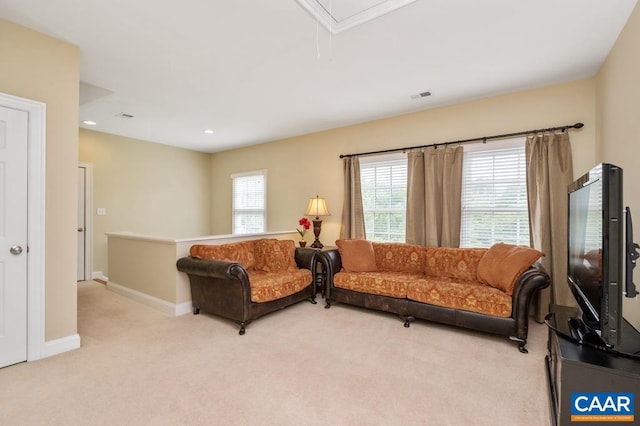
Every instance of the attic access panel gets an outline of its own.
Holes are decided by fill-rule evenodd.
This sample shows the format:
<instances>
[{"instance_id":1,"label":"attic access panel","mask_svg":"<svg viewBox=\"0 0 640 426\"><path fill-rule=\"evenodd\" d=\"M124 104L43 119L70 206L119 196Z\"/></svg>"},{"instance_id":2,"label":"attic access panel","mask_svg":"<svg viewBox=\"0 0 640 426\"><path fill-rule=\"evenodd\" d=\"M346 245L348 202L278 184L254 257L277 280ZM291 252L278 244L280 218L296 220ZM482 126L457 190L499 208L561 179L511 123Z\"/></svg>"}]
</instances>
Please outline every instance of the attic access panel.
<instances>
[{"instance_id":1,"label":"attic access panel","mask_svg":"<svg viewBox=\"0 0 640 426\"><path fill-rule=\"evenodd\" d=\"M295 0L332 33L336 34L380 16L398 9L415 1L416 0Z\"/></svg>"}]
</instances>

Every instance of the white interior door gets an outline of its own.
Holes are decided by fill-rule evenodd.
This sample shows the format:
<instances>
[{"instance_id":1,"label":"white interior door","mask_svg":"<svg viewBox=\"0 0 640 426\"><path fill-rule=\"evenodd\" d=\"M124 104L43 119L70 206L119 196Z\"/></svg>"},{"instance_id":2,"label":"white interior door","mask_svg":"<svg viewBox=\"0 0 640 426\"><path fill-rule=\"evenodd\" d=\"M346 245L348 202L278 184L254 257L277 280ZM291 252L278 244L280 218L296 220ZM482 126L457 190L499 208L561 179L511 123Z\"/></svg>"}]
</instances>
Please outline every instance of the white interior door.
<instances>
[{"instance_id":1,"label":"white interior door","mask_svg":"<svg viewBox=\"0 0 640 426\"><path fill-rule=\"evenodd\" d=\"M80 281L86 280L85 261L87 255L86 250L86 237L85 210L86 178L86 169L83 167L78 167L78 187L77 226L78 253L77 270L77 280Z\"/></svg>"},{"instance_id":2,"label":"white interior door","mask_svg":"<svg viewBox=\"0 0 640 426\"><path fill-rule=\"evenodd\" d=\"M27 158L28 136L28 113L10 108L0 107L0 367L26 361L27 357L27 232L28 215L27 194L28 180Z\"/></svg>"}]
</instances>

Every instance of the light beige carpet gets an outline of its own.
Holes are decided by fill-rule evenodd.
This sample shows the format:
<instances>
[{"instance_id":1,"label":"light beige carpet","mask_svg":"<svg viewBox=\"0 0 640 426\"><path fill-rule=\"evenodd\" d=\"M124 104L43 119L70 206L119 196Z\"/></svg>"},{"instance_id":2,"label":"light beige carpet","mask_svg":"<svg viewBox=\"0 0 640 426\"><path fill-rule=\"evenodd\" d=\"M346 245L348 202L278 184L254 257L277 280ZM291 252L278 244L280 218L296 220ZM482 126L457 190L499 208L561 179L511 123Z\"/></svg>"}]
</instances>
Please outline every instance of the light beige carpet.
<instances>
[{"instance_id":1,"label":"light beige carpet","mask_svg":"<svg viewBox=\"0 0 640 426\"><path fill-rule=\"evenodd\" d=\"M43 360L0 369L0 423L10 425L396 425L549 425L549 409L544 365L546 327L532 322L527 355L521 354L506 338L458 329L418 320L407 330L395 316L338 305L328 309L304 302L251 323L245 336L239 336L236 324L204 314L169 317L114 293L97 283L80 283L78 291L78 326L83 348Z\"/></svg>"}]
</instances>

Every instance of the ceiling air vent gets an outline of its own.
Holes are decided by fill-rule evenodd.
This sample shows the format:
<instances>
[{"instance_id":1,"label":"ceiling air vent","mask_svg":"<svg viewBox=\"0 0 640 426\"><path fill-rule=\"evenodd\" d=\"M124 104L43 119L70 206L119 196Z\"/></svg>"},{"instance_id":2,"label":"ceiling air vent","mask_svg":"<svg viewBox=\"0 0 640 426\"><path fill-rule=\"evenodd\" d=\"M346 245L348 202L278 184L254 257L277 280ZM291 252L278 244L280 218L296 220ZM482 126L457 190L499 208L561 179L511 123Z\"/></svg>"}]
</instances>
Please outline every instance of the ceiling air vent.
<instances>
[{"instance_id":1,"label":"ceiling air vent","mask_svg":"<svg viewBox=\"0 0 640 426\"><path fill-rule=\"evenodd\" d=\"M116 117L127 119L135 118L134 117L133 115L122 112L117 114L116 113Z\"/></svg>"},{"instance_id":2,"label":"ceiling air vent","mask_svg":"<svg viewBox=\"0 0 640 426\"><path fill-rule=\"evenodd\" d=\"M416 94L410 96L412 100L413 99L418 99L431 96L431 91L426 91Z\"/></svg>"}]
</instances>

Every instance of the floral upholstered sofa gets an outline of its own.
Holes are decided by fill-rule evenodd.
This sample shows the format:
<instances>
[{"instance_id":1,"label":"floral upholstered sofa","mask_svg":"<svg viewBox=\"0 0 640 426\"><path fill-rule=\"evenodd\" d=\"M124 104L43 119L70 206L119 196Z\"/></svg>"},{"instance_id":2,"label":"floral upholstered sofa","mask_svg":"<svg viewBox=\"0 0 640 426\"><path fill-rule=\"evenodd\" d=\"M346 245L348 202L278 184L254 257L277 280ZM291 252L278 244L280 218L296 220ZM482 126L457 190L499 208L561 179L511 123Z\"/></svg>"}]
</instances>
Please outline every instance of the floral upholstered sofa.
<instances>
[{"instance_id":1,"label":"floral upholstered sofa","mask_svg":"<svg viewBox=\"0 0 640 426\"><path fill-rule=\"evenodd\" d=\"M480 248L433 248L401 243L377 243L364 240L339 240L335 242L339 248L322 252L319 259L326 272L326 309L336 302L340 302L395 313L404 319L406 328L416 318L424 319L507 336L518 343L521 352L526 353L528 329L529 306L533 296L538 290L547 287L551 281L537 261L543 254L535 249L499 243L488 249Z\"/></svg>"},{"instance_id":2,"label":"floral upholstered sofa","mask_svg":"<svg viewBox=\"0 0 640 426\"><path fill-rule=\"evenodd\" d=\"M317 250L297 248L292 240L260 239L220 245L195 245L190 248L190 255L177 261L177 269L188 274L191 289L193 312L197 314L202 311L229 319L239 323L241 335L245 334L246 326L257 318L306 299L315 304L315 280L311 270L315 269Z\"/></svg>"}]
</instances>

